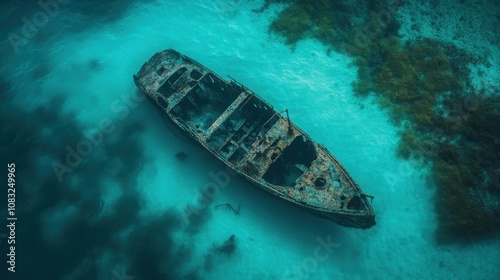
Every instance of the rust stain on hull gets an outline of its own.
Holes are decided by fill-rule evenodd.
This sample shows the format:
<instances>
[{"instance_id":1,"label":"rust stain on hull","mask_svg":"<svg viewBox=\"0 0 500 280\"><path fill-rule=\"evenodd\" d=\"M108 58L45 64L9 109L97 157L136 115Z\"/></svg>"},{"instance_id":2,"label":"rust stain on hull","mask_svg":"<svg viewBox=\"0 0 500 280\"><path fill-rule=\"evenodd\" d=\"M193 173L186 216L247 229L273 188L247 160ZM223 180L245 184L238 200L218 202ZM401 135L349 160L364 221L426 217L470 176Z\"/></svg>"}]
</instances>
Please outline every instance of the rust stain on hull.
<instances>
[{"instance_id":1,"label":"rust stain on hull","mask_svg":"<svg viewBox=\"0 0 500 280\"><path fill-rule=\"evenodd\" d=\"M160 108L161 114L177 126L220 160L251 182L275 195L300 206L315 214L345 226L359 228L368 228L375 225L375 217L372 208L365 195L339 162L325 147L317 143L259 96L234 80L227 81L197 62L171 49L156 54L144 64L134 79L137 86L143 92Z\"/></svg>"}]
</instances>

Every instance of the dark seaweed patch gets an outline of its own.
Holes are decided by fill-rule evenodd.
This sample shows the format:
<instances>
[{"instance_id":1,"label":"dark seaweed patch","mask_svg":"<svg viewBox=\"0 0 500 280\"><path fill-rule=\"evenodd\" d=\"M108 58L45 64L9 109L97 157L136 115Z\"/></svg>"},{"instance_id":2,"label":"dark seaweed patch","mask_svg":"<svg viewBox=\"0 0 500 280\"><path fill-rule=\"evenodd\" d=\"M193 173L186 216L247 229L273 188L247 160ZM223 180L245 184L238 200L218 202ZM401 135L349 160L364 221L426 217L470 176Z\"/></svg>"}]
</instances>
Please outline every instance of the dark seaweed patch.
<instances>
[{"instance_id":1,"label":"dark seaweed patch","mask_svg":"<svg viewBox=\"0 0 500 280\"><path fill-rule=\"evenodd\" d=\"M204 264L204 270L210 271L212 269L214 260L219 258L223 256L229 257L230 256L236 251L237 247L237 240L235 235L231 235L230 237L225 240L222 244L213 244L212 248L210 250L205 257Z\"/></svg>"},{"instance_id":2,"label":"dark seaweed patch","mask_svg":"<svg viewBox=\"0 0 500 280\"><path fill-rule=\"evenodd\" d=\"M5 13L0 20L2 28L0 35L8 40L8 45L11 45L13 53L18 53L26 42L30 41L38 43L46 42L50 38L54 36L59 36L64 33L71 33L84 31L99 25L113 23L125 16L132 4L139 1L135 0L113 1L101 1L91 0L87 1L31 0L25 1L10 1L10 3L2 4L2 12L5 8ZM44 68L39 70L41 72L36 75L43 75Z\"/></svg>"},{"instance_id":3,"label":"dark seaweed patch","mask_svg":"<svg viewBox=\"0 0 500 280\"><path fill-rule=\"evenodd\" d=\"M88 61L88 69L92 71L92 72L96 72L102 70L103 66L101 62L97 59L92 59Z\"/></svg>"},{"instance_id":4,"label":"dark seaweed patch","mask_svg":"<svg viewBox=\"0 0 500 280\"><path fill-rule=\"evenodd\" d=\"M256 11L262 11L274 3L290 3L287 7L276 16L269 28L269 32L283 36L288 44L294 46L298 40L305 38L314 38L338 51L356 55L362 49L368 49L368 37L381 38L397 34L399 24L394 17L400 2L388 0L368 1L363 3L338 0L320 0L316 1L294 0L267 0L261 9Z\"/></svg>"},{"instance_id":5,"label":"dark seaweed patch","mask_svg":"<svg viewBox=\"0 0 500 280\"><path fill-rule=\"evenodd\" d=\"M394 124L400 128L401 139L397 152L402 158L414 160L417 166L431 166L431 175L437 187L435 204L439 219L439 226L436 236L440 242L470 241L478 238L498 236L500 227L500 187L498 183L500 178L500 149L498 129L500 98L498 90L488 91L475 91L471 85L469 65L481 63L488 66L487 58L474 56L449 43L422 38L413 42L401 42L397 35L399 24L396 19L396 13L401 3L389 0L360 2L336 1L311 1L295 0L283 1L267 0L260 11L277 2L290 4L271 22L269 31L284 37L287 44L293 45L302 38L315 38L335 50L355 57L358 68L358 79L353 85L355 93L358 97L374 96L378 104L388 112Z\"/></svg>"},{"instance_id":6,"label":"dark seaweed patch","mask_svg":"<svg viewBox=\"0 0 500 280\"><path fill-rule=\"evenodd\" d=\"M73 116L60 113L65 101L61 98L53 98L50 108L40 107L28 113L8 103L13 95L7 83L2 83L0 119L2 126L0 142L2 159L16 163L17 193L17 216L21 222L17 225L16 279L39 279L41 274L46 279L113 279L121 275L129 275L138 279L181 279L187 277L197 280L197 273L186 276L181 272L182 264L191 257L192 245L175 244L171 236L172 232L180 229L179 217L171 210L154 217L138 217L143 204L141 194L137 189L137 177L148 159L144 156L140 138L143 128L141 124L134 122L117 123L116 139L105 138L98 148L60 182L50 167L51 160L56 159L63 163L66 155L64 146L73 145L83 138L82 129ZM112 182L120 188L121 194L111 205L106 203L106 190L110 187L103 182ZM60 215L65 207L72 207L74 211L58 223L47 224L47 219ZM106 263L100 263L99 259L106 254L110 257ZM198 222L199 226L207 215L200 215ZM103 208L109 209L103 216ZM40 159L49 159L48 163Z\"/></svg>"}]
</instances>

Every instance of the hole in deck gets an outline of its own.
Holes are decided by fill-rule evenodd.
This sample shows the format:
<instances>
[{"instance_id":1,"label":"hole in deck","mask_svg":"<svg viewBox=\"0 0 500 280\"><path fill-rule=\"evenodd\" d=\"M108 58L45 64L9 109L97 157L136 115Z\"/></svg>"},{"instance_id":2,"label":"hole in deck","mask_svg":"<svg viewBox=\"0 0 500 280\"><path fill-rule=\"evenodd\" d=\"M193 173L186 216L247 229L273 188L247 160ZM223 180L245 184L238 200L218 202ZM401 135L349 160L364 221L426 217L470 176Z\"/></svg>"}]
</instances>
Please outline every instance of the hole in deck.
<instances>
[{"instance_id":1,"label":"hole in deck","mask_svg":"<svg viewBox=\"0 0 500 280\"><path fill-rule=\"evenodd\" d=\"M297 179L305 172L295 166L304 166L306 169L310 167L312 161L316 159L316 153L313 142L303 136L299 136L294 139L290 145L285 148L281 154L270 166L262 178L271 184L285 186L294 186Z\"/></svg>"},{"instance_id":2,"label":"hole in deck","mask_svg":"<svg viewBox=\"0 0 500 280\"><path fill-rule=\"evenodd\" d=\"M164 83L158 90L158 92L164 96L165 98L169 97L185 84L186 80L185 79L181 79L181 76L187 71L186 67L181 67L168 78Z\"/></svg>"},{"instance_id":3,"label":"hole in deck","mask_svg":"<svg viewBox=\"0 0 500 280\"><path fill-rule=\"evenodd\" d=\"M324 178L320 177L318 178L314 181L315 188L316 187L318 189L324 189L324 188L326 184L326 180Z\"/></svg>"},{"instance_id":4,"label":"hole in deck","mask_svg":"<svg viewBox=\"0 0 500 280\"><path fill-rule=\"evenodd\" d=\"M162 108L167 109L168 107L168 102L163 99L162 97L158 97L157 99L158 103Z\"/></svg>"},{"instance_id":5,"label":"hole in deck","mask_svg":"<svg viewBox=\"0 0 500 280\"><path fill-rule=\"evenodd\" d=\"M207 130L238 96L241 92L238 88L232 87L228 85L223 81L214 75L210 73L203 77L197 85L193 87L179 103L172 110L173 114L194 126L198 125L201 130Z\"/></svg>"},{"instance_id":6,"label":"hole in deck","mask_svg":"<svg viewBox=\"0 0 500 280\"><path fill-rule=\"evenodd\" d=\"M219 150L226 146L230 142L239 147L240 147L235 154L228 153L226 154L220 154L226 158L230 157L229 161L235 164L239 162L245 155L249 149L254 144L258 137L262 138L265 132L276 123L279 118L271 110L267 111L253 106L254 103L263 103L259 100L253 100L254 102L245 102L215 130L207 141L207 144L215 150ZM248 97L246 101L251 100L252 97Z\"/></svg>"},{"instance_id":7,"label":"hole in deck","mask_svg":"<svg viewBox=\"0 0 500 280\"><path fill-rule=\"evenodd\" d=\"M361 200L359 196L353 196L349 202L348 201L347 208L349 209L356 210L360 210L361 208Z\"/></svg>"},{"instance_id":8,"label":"hole in deck","mask_svg":"<svg viewBox=\"0 0 500 280\"><path fill-rule=\"evenodd\" d=\"M197 80L201 78L202 76L202 74L198 71L194 69L193 69L190 74L190 77L195 80Z\"/></svg>"}]
</instances>

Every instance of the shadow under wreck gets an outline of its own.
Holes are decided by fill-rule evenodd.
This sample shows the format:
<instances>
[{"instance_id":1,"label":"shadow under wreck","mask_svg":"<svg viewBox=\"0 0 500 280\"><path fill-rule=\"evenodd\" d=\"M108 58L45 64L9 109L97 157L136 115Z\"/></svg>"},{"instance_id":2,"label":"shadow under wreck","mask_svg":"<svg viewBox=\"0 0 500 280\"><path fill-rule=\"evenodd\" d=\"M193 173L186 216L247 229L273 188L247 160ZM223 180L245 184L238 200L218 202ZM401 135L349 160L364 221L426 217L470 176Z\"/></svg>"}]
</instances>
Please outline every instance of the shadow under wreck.
<instances>
[{"instance_id":1,"label":"shadow under wreck","mask_svg":"<svg viewBox=\"0 0 500 280\"><path fill-rule=\"evenodd\" d=\"M159 110L162 117L174 124L228 166L259 187L275 195L302 207L315 214L345 226L365 229L375 225L375 216L367 197L335 157L323 146L313 141L309 136L260 97L242 85L233 80L227 81L197 62L171 49L156 54L142 66L138 74L133 77L138 88L149 97Z\"/></svg>"}]
</instances>

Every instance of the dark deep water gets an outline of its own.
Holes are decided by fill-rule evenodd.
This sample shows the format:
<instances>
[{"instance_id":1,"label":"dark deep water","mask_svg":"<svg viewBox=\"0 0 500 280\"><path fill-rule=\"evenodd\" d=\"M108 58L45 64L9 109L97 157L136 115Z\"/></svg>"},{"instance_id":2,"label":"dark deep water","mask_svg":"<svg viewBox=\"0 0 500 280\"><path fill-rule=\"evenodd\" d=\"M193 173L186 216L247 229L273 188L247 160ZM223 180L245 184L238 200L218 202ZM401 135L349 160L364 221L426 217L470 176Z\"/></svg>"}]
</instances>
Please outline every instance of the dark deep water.
<instances>
[{"instance_id":1,"label":"dark deep water","mask_svg":"<svg viewBox=\"0 0 500 280\"><path fill-rule=\"evenodd\" d=\"M433 180L454 177L432 172L431 165L405 160L400 151L401 127L393 120L394 112L414 112L404 106L415 96L400 98L407 91L398 75L421 75L426 83L444 84L442 72L427 77L407 49L395 49L390 40L381 49L398 56L346 52L335 47L349 37L338 31L363 22L352 20L351 13L365 9L385 10L383 0L380 8L326 1L316 3L330 3L341 12L330 17L314 13L316 7L273 3L258 13L264 2L243 0L183 1L5 1L1 3L0 140L3 185L0 239L2 279L437 279L497 279L500 275L500 242L498 238L498 183L495 171L497 157L475 166L491 177L488 191L469 194L494 210L471 217L483 218L487 234L472 233L444 243L435 234L449 216L435 205L440 193ZM170 47L191 56L221 75L231 75L269 101L279 111L288 108L293 121L335 154L366 193L376 195L373 204L378 225L365 231L341 227L274 198L228 172L224 166L185 137L167 128L151 104L137 92L131 76L156 52ZM497 129L500 64L499 39L495 32L500 22L499 4L494 1L457 1L418 3L400 3L394 12L399 24L375 33L380 42L394 35L402 41L416 42L422 37L445 42L467 63L467 76L453 76L464 81L468 77L468 87L490 98L484 108L460 112L461 121L474 123L473 136L485 132L481 146L491 149L482 156L499 154ZM384 93L388 101L403 104L397 111L379 105L377 95L363 95L352 85L361 80L377 84L369 89ZM218 183L224 181L218 194L208 200L203 192L209 184ZM8 211L8 188L15 189L15 215ZM8 271L12 254L10 246L15 244L15 272ZM238 215L219 205L228 203L241 209ZM373 72L393 75L382 82ZM8 228L9 218L15 217L15 231ZM292 10L289 17L278 17L289 6ZM9 186L9 172L15 175L15 185ZM187 206L199 211L186 217ZM316 251L326 252L326 258L317 258ZM458 167L457 156L447 160ZM421 95L441 92L433 88ZM370 63L359 63L359 56Z\"/></svg>"}]
</instances>

